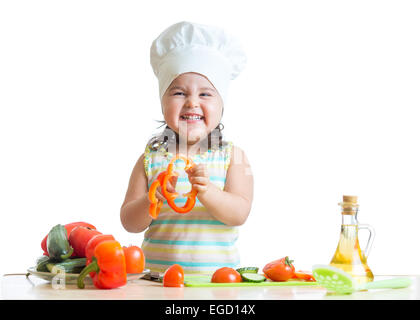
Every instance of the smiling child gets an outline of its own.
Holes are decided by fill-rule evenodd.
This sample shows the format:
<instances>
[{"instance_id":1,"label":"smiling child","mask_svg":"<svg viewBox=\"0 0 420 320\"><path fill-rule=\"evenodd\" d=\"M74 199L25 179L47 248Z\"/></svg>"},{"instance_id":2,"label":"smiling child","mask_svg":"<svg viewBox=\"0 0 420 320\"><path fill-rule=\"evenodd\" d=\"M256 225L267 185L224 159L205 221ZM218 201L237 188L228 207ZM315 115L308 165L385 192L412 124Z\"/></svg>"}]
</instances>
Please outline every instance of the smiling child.
<instances>
[{"instance_id":1,"label":"smiling child","mask_svg":"<svg viewBox=\"0 0 420 320\"><path fill-rule=\"evenodd\" d=\"M253 198L253 178L248 160L243 150L223 139L221 120L226 100L229 82L238 76L246 62L246 58L237 40L219 28L187 22L181 22L167 28L151 45L151 65L158 79L162 111L166 127L162 132L151 139L133 169L120 214L122 224L127 231L137 233L145 231L142 247L146 258L146 267L152 271L163 272L174 263L183 266L185 274L201 273L210 274L220 267L235 267L239 265L239 253L235 244L238 237L237 227L245 223L250 212ZM197 190L197 200L193 209L185 214L176 213L168 205L160 190L155 195L164 202L157 219L152 219L149 215L148 189L160 172L165 171L172 158L177 155L183 155L191 158L195 165L190 170L184 171L185 164L180 160L175 161L174 169L180 175L168 183L168 192L187 193L191 188ZM181 197L174 202L181 207L186 199Z\"/></svg>"}]
</instances>

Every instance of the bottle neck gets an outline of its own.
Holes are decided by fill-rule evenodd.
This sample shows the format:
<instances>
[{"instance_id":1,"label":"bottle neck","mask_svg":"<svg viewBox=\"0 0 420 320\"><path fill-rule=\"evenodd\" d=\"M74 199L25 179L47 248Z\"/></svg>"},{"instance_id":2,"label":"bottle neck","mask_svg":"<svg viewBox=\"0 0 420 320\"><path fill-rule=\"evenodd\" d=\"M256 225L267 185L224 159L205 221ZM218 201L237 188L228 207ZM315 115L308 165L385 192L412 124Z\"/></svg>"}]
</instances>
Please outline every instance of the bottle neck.
<instances>
[{"instance_id":1,"label":"bottle neck","mask_svg":"<svg viewBox=\"0 0 420 320\"><path fill-rule=\"evenodd\" d=\"M358 223L357 219L358 209L356 208L350 212L348 211L342 211L342 224L345 225L357 225Z\"/></svg>"}]
</instances>

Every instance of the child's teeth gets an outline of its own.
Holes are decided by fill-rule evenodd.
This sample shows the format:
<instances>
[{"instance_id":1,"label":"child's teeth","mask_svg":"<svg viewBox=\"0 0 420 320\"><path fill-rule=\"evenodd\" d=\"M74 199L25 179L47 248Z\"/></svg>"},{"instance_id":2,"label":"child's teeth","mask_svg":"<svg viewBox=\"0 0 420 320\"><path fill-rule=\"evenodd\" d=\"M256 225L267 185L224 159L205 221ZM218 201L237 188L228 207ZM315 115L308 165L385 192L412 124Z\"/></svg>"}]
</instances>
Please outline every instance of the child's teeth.
<instances>
[{"instance_id":1,"label":"child's teeth","mask_svg":"<svg viewBox=\"0 0 420 320\"><path fill-rule=\"evenodd\" d=\"M200 120L201 118L201 116L187 116L183 115L182 118L188 120Z\"/></svg>"}]
</instances>

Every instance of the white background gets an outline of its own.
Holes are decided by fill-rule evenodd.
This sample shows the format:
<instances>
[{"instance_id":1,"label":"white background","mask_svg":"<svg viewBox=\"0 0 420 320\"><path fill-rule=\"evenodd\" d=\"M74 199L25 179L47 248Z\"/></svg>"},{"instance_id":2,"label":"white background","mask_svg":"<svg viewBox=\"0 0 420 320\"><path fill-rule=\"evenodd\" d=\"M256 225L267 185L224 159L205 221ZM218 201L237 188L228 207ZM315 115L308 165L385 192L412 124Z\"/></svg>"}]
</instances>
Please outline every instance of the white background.
<instances>
[{"instance_id":1,"label":"white background","mask_svg":"<svg viewBox=\"0 0 420 320\"><path fill-rule=\"evenodd\" d=\"M232 84L223 119L226 137L244 150L251 162L255 180L255 196L250 217L240 229L239 246L243 266L263 266L270 261L287 255L294 259L296 268L309 270L314 263L329 263L338 242L341 219L338 203L343 194L358 195L360 205L359 222L374 225L376 236L368 262L374 274L420 274L420 208L419 204L420 186L419 117L420 93L420 2L415 1L124 1L4 1L0 2L0 121L1 153L0 159L1 273L24 272L42 253L39 243L52 226L77 221L91 222L102 232L112 234L124 245L132 244L141 245L143 234L129 234L120 224L119 211L133 166L143 151L146 142L162 120L157 83L149 63L149 50L152 40L169 25L183 20L221 26L241 39L248 56L247 68Z\"/></svg>"}]
</instances>

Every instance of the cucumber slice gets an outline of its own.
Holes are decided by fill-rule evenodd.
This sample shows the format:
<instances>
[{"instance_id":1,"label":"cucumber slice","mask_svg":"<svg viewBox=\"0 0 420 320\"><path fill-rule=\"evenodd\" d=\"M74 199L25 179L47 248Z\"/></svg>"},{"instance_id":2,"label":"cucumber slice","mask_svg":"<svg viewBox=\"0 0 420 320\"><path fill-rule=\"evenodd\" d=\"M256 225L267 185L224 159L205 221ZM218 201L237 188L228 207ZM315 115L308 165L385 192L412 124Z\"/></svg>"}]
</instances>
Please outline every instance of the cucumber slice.
<instances>
[{"instance_id":1,"label":"cucumber slice","mask_svg":"<svg viewBox=\"0 0 420 320\"><path fill-rule=\"evenodd\" d=\"M266 277L260 274L254 273L242 273L241 276L244 282L252 282L257 283L266 281Z\"/></svg>"},{"instance_id":2,"label":"cucumber slice","mask_svg":"<svg viewBox=\"0 0 420 320\"><path fill-rule=\"evenodd\" d=\"M241 274L244 273L258 273L259 268L257 267L241 267L243 268L239 268L235 270Z\"/></svg>"}]
</instances>

